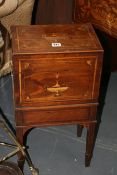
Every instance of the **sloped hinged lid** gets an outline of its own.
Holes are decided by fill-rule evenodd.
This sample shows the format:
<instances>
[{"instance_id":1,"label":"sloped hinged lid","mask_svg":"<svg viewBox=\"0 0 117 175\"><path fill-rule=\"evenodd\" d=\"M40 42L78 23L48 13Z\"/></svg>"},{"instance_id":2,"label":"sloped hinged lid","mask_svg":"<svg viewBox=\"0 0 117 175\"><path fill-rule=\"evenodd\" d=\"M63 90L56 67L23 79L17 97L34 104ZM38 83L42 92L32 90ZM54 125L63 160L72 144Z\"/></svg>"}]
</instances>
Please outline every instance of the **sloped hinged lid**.
<instances>
[{"instance_id":1,"label":"sloped hinged lid","mask_svg":"<svg viewBox=\"0 0 117 175\"><path fill-rule=\"evenodd\" d=\"M13 54L19 54L17 53L24 54L34 54L55 53L64 53L81 52L85 51L86 52L97 51L102 50L101 46L91 24L87 23L88 24L84 24L56 25L38 25L30 26L32 25L24 26L13 26L11 30L12 30L12 38Z\"/></svg>"}]
</instances>

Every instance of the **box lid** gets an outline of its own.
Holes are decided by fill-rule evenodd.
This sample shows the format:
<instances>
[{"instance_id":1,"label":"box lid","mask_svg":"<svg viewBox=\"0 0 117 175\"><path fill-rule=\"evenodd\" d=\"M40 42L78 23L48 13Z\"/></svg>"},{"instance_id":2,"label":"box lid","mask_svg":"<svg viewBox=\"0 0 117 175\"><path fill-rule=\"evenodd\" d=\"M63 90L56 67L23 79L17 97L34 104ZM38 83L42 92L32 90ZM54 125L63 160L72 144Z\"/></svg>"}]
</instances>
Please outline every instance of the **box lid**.
<instances>
[{"instance_id":1,"label":"box lid","mask_svg":"<svg viewBox=\"0 0 117 175\"><path fill-rule=\"evenodd\" d=\"M37 25L17 26L12 26L11 30L12 32L12 42L13 54L37 54L58 53L63 53L86 52L93 52L102 51L102 48L93 28L91 24L87 23L83 24L74 24L54 25Z\"/></svg>"}]
</instances>

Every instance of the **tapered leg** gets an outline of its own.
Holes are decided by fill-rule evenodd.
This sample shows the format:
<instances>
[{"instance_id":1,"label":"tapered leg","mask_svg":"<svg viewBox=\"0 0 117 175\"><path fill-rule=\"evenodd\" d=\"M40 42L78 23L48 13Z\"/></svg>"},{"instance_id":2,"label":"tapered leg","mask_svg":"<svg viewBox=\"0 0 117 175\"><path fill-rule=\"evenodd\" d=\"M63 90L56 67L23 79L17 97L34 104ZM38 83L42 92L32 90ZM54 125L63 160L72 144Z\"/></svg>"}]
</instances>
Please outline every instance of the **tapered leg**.
<instances>
[{"instance_id":1,"label":"tapered leg","mask_svg":"<svg viewBox=\"0 0 117 175\"><path fill-rule=\"evenodd\" d=\"M84 126L82 125L77 125L77 136L80 137L81 137Z\"/></svg>"},{"instance_id":2,"label":"tapered leg","mask_svg":"<svg viewBox=\"0 0 117 175\"><path fill-rule=\"evenodd\" d=\"M16 127L16 136L17 140L21 146L24 146L24 142L23 129L21 128ZM18 162L17 160L19 168L23 171L23 169L25 161L25 157L20 151L18 154Z\"/></svg>"},{"instance_id":3,"label":"tapered leg","mask_svg":"<svg viewBox=\"0 0 117 175\"><path fill-rule=\"evenodd\" d=\"M94 143L95 139L95 133L96 123L92 123L94 124L91 124L88 126L87 133L86 150L85 157L85 165L86 167L90 166L91 159L93 154Z\"/></svg>"}]
</instances>

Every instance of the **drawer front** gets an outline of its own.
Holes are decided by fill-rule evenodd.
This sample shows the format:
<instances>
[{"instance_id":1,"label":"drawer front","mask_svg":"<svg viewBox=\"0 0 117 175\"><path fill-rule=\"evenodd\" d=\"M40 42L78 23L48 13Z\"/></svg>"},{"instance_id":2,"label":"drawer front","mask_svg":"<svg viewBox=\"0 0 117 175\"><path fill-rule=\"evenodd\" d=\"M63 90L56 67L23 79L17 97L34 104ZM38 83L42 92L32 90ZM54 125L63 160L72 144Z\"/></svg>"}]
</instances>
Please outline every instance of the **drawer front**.
<instances>
[{"instance_id":1,"label":"drawer front","mask_svg":"<svg viewBox=\"0 0 117 175\"><path fill-rule=\"evenodd\" d=\"M14 84L15 82L16 102L17 104L20 103L20 105L38 106L44 105L63 104L67 103L71 101L80 101L91 100L94 98L96 99L98 95L99 82L100 76L100 64L96 56L92 56L88 57L84 56L85 57L75 57L57 58L53 58L27 59L23 59L19 60L17 68L19 72L15 71L15 79Z\"/></svg>"},{"instance_id":2,"label":"drawer front","mask_svg":"<svg viewBox=\"0 0 117 175\"><path fill-rule=\"evenodd\" d=\"M71 108L65 108L46 110L26 110L26 109L22 111L17 110L16 113L16 125L19 126L24 126L35 125L39 126L40 125L52 125L69 124L83 122L92 122L96 121L95 116L96 118L96 111L97 107L95 106L91 107L85 106L81 106L83 107Z\"/></svg>"}]
</instances>

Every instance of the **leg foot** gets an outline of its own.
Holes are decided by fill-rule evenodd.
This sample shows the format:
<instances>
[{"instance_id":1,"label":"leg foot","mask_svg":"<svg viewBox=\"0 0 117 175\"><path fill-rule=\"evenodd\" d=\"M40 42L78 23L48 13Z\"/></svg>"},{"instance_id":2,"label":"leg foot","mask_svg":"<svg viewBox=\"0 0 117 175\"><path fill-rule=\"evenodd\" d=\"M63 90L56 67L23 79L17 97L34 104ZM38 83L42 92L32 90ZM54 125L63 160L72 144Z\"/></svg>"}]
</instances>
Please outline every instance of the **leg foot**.
<instances>
[{"instance_id":1,"label":"leg foot","mask_svg":"<svg viewBox=\"0 0 117 175\"><path fill-rule=\"evenodd\" d=\"M81 137L83 129L84 128L83 125L77 125L77 137Z\"/></svg>"},{"instance_id":2,"label":"leg foot","mask_svg":"<svg viewBox=\"0 0 117 175\"><path fill-rule=\"evenodd\" d=\"M18 156L17 164L18 162L18 167L21 169L22 173L23 171L24 166L25 160L24 156L23 158L19 158Z\"/></svg>"},{"instance_id":3,"label":"leg foot","mask_svg":"<svg viewBox=\"0 0 117 175\"><path fill-rule=\"evenodd\" d=\"M86 167L90 166L91 159L93 154L94 143L95 139L95 132L96 124L94 123L92 124L91 124L88 126L87 133L86 150L85 159L85 165Z\"/></svg>"},{"instance_id":4,"label":"leg foot","mask_svg":"<svg viewBox=\"0 0 117 175\"><path fill-rule=\"evenodd\" d=\"M93 155L88 156L90 155L85 154L85 167L89 167L90 165L91 160L92 156Z\"/></svg>"},{"instance_id":5,"label":"leg foot","mask_svg":"<svg viewBox=\"0 0 117 175\"><path fill-rule=\"evenodd\" d=\"M23 129L21 128L17 128L16 126L16 136L17 140L22 147L24 146L24 140ZM19 151L18 156L18 160L17 161L18 165L21 170L22 172L23 170L23 169L25 161L25 156L21 153L23 152Z\"/></svg>"}]
</instances>

